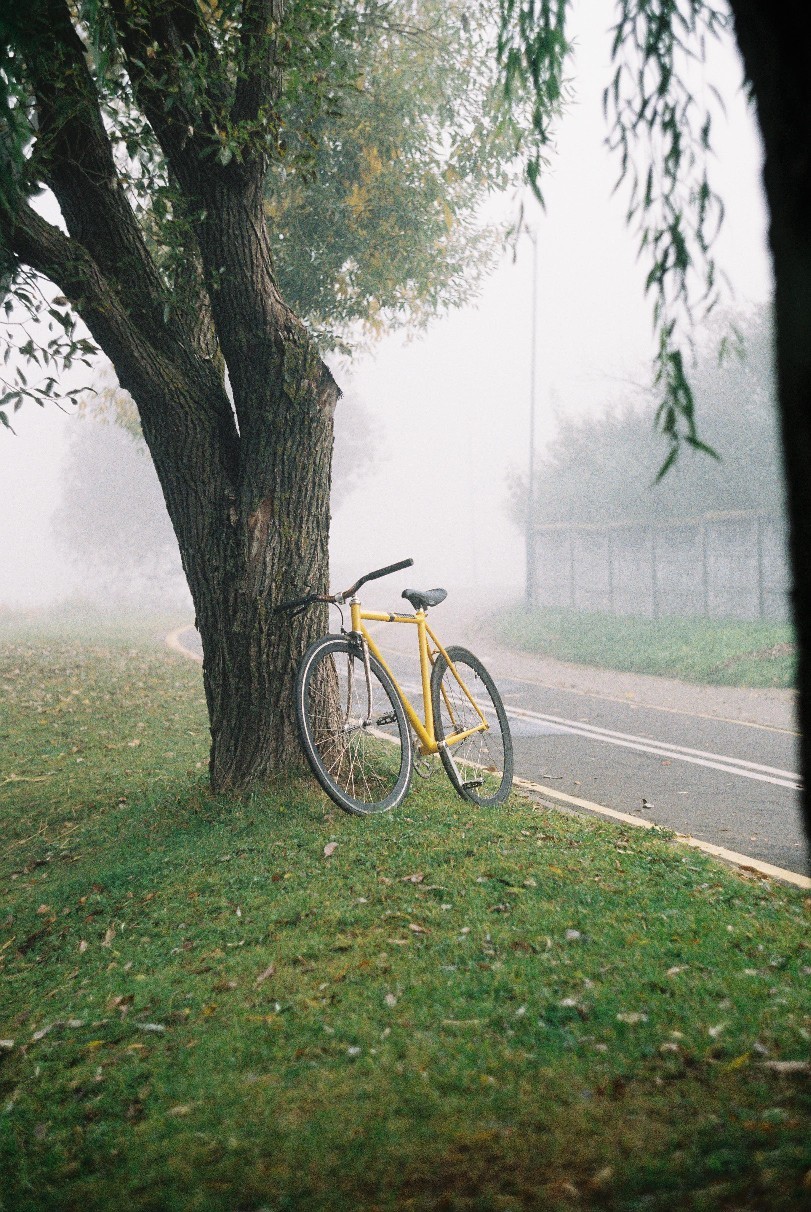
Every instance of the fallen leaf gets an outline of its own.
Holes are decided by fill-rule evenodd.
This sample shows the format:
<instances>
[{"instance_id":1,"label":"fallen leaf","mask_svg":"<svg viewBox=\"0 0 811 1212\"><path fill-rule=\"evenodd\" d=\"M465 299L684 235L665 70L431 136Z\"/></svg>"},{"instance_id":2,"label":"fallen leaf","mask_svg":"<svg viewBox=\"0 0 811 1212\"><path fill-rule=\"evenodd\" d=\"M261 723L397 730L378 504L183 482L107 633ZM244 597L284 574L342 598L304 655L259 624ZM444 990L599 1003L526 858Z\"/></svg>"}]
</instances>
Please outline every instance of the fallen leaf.
<instances>
[{"instance_id":1,"label":"fallen leaf","mask_svg":"<svg viewBox=\"0 0 811 1212\"><path fill-rule=\"evenodd\" d=\"M135 1024L138 1029L146 1032L155 1033L163 1033L166 1031L166 1027L162 1024L148 1023L140 1023Z\"/></svg>"},{"instance_id":2,"label":"fallen leaf","mask_svg":"<svg viewBox=\"0 0 811 1212\"><path fill-rule=\"evenodd\" d=\"M51 912L51 907L46 904L41 904L35 912L39 915L43 915Z\"/></svg>"},{"instance_id":3,"label":"fallen leaf","mask_svg":"<svg viewBox=\"0 0 811 1212\"><path fill-rule=\"evenodd\" d=\"M259 984L264 981L275 975L275 965L271 963L256 979L255 984Z\"/></svg>"},{"instance_id":4,"label":"fallen leaf","mask_svg":"<svg viewBox=\"0 0 811 1212\"><path fill-rule=\"evenodd\" d=\"M402 882L410 882L414 884L422 883L425 875L421 872L417 872L412 874L401 877Z\"/></svg>"},{"instance_id":5,"label":"fallen leaf","mask_svg":"<svg viewBox=\"0 0 811 1212\"><path fill-rule=\"evenodd\" d=\"M397 999L395 995L391 993L387 993L385 996L385 1002L388 1007L393 1008L397 1003Z\"/></svg>"},{"instance_id":6,"label":"fallen leaf","mask_svg":"<svg viewBox=\"0 0 811 1212\"><path fill-rule=\"evenodd\" d=\"M191 1111L191 1106L187 1104L177 1105L171 1108L167 1111L167 1115L175 1117L183 1117L189 1115Z\"/></svg>"},{"instance_id":7,"label":"fallen leaf","mask_svg":"<svg viewBox=\"0 0 811 1212\"><path fill-rule=\"evenodd\" d=\"M110 926L107 930L101 945L107 947L109 947L116 936L116 932L114 927Z\"/></svg>"},{"instance_id":8,"label":"fallen leaf","mask_svg":"<svg viewBox=\"0 0 811 1212\"><path fill-rule=\"evenodd\" d=\"M788 1061L772 1060L758 1062L761 1067L766 1068L774 1072L786 1075L790 1075L804 1073L811 1073L811 1061L799 1060Z\"/></svg>"},{"instance_id":9,"label":"fallen leaf","mask_svg":"<svg viewBox=\"0 0 811 1212\"><path fill-rule=\"evenodd\" d=\"M82 955L88 948L89 944L85 940L81 940L79 944L79 951Z\"/></svg>"},{"instance_id":10,"label":"fallen leaf","mask_svg":"<svg viewBox=\"0 0 811 1212\"><path fill-rule=\"evenodd\" d=\"M324 857L330 857L335 851L337 849L338 843L334 841L325 844L323 851Z\"/></svg>"},{"instance_id":11,"label":"fallen leaf","mask_svg":"<svg viewBox=\"0 0 811 1212\"><path fill-rule=\"evenodd\" d=\"M15 1041L12 1039L0 1039L0 1050L7 1051L11 1051L15 1045Z\"/></svg>"},{"instance_id":12,"label":"fallen leaf","mask_svg":"<svg viewBox=\"0 0 811 1212\"><path fill-rule=\"evenodd\" d=\"M616 1015L617 1021L623 1022L627 1024L634 1025L648 1021L648 1016L640 1012L621 1012Z\"/></svg>"},{"instance_id":13,"label":"fallen leaf","mask_svg":"<svg viewBox=\"0 0 811 1212\"><path fill-rule=\"evenodd\" d=\"M413 933L418 934L427 934L431 932L429 928L424 927L416 923L409 923L409 928Z\"/></svg>"}]
</instances>

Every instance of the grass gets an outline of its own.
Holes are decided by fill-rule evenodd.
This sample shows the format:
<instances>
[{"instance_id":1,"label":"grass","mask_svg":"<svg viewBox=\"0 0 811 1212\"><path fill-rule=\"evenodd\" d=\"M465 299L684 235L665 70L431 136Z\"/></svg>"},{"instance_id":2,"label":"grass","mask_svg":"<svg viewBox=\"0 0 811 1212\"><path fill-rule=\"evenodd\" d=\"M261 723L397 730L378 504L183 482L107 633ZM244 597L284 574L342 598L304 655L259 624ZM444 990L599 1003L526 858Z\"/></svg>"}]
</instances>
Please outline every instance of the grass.
<instances>
[{"instance_id":1,"label":"grass","mask_svg":"<svg viewBox=\"0 0 811 1212\"><path fill-rule=\"evenodd\" d=\"M621 671L665 676L711 685L762 688L793 688L795 684L796 654L793 629L790 624L671 618L656 620L560 610L516 606L503 612L498 619L498 638L510 647L571 662Z\"/></svg>"},{"instance_id":2,"label":"grass","mask_svg":"<svg viewBox=\"0 0 811 1212\"><path fill-rule=\"evenodd\" d=\"M312 1210L703 1209L796 1209L811 1205L809 1110L809 900L795 890L745 878L657 834L617 828L514 797L499 811L478 812L452 795L441 774L421 783L395 814L363 821L340 813L305 781L282 784L242 802L210 795L204 782L207 732L198 667L161 649L150 625L81 638L6 626L0 637L0 805L4 834L0 881L0 1207L6 1212L137 1209L207 1212Z\"/></svg>"}]
</instances>

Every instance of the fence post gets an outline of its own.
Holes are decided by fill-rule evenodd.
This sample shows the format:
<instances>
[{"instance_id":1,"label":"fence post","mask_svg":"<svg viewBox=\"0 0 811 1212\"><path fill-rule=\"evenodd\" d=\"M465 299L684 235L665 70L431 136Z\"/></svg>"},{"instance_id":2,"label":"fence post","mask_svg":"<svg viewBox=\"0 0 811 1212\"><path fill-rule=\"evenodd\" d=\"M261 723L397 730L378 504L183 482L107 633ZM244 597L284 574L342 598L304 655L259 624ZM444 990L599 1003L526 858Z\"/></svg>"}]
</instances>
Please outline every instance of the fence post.
<instances>
[{"instance_id":1,"label":"fence post","mask_svg":"<svg viewBox=\"0 0 811 1212\"><path fill-rule=\"evenodd\" d=\"M615 614L614 591L613 547L613 530L609 527L607 534L607 562L608 584L609 613Z\"/></svg>"},{"instance_id":2,"label":"fence post","mask_svg":"<svg viewBox=\"0 0 811 1212\"><path fill-rule=\"evenodd\" d=\"M756 538L758 593L758 609L759 617L762 621L766 616L765 603L764 567L763 534L762 516L759 512L756 516Z\"/></svg>"},{"instance_id":3,"label":"fence post","mask_svg":"<svg viewBox=\"0 0 811 1212\"><path fill-rule=\"evenodd\" d=\"M706 517L700 523L702 579L703 612L705 617L709 617L710 613L709 555L709 534Z\"/></svg>"},{"instance_id":4,"label":"fence post","mask_svg":"<svg viewBox=\"0 0 811 1212\"><path fill-rule=\"evenodd\" d=\"M657 563L657 548L655 530L655 525L649 526L650 536L651 558L651 572L652 616L654 620L659 620L659 601L658 586Z\"/></svg>"}]
</instances>

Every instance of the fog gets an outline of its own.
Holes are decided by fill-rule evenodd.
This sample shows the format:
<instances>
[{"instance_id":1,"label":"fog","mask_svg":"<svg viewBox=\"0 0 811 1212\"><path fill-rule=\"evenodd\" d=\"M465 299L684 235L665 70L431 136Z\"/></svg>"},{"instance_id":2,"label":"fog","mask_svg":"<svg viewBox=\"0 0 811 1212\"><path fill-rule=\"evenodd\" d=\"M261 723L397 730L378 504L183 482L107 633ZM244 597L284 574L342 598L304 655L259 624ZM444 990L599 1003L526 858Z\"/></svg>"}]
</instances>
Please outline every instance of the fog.
<instances>
[{"instance_id":1,"label":"fog","mask_svg":"<svg viewBox=\"0 0 811 1212\"><path fill-rule=\"evenodd\" d=\"M332 556L336 582L409 555L415 559L414 584L452 584L482 594L496 590L517 595L524 581L524 541L508 513L508 476L526 469L528 451L533 257L529 240L521 241L515 262L508 251L477 303L437 321L419 338L391 335L335 373L349 395L336 416L340 428L354 397L376 418L369 436L375 455L334 510ZM575 101L559 125L557 148L545 181L546 212L527 199L527 218L537 233L539 275L536 443L540 451L554 433L558 418L604 410L634 383L649 381L652 344L650 306L643 294L644 267L636 262L636 237L624 227L624 191L612 197L618 167L605 148L600 92L608 78L609 43L596 26L584 24L578 33ZM34 605L93 594L86 562L78 568L54 533L54 517L62 506L69 434L80 421L55 407L44 412L31 404L13 418L16 436L0 431L0 474L4 507L0 514L0 606ZM766 244L766 213L759 181L760 151L753 118L739 89L740 65L730 44L712 49L708 73L727 101L727 115L717 119L713 178L727 208L716 254L733 287L729 300L738 307L770 298L771 280ZM515 198L492 202L507 215L518 209Z\"/></svg>"}]
</instances>

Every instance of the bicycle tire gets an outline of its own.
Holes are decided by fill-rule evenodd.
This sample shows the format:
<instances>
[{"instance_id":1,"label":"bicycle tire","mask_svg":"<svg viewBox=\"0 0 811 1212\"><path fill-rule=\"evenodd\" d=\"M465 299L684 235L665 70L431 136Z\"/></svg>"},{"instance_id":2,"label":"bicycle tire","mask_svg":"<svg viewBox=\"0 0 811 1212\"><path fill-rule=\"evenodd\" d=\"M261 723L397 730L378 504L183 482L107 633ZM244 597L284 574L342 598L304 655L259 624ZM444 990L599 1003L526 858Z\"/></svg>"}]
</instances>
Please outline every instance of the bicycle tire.
<instances>
[{"instance_id":1,"label":"bicycle tire","mask_svg":"<svg viewBox=\"0 0 811 1212\"><path fill-rule=\"evenodd\" d=\"M442 654L437 656L431 674L431 692L435 734L440 744L439 753L446 772L457 793L465 800L486 807L501 803L510 793L513 777L513 747L509 725L501 697L491 677L479 659L466 649L456 646L447 649L447 655L491 726L485 731L477 732L452 746L443 744L445 737L477 725L479 717Z\"/></svg>"},{"instance_id":2,"label":"bicycle tire","mask_svg":"<svg viewBox=\"0 0 811 1212\"><path fill-rule=\"evenodd\" d=\"M365 815L391 810L401 802L410 787L414 757L405 712L393 682L377 660L369 653L370 704L363 657L356 644L339 635L322 637L307 649L298 671L296 685L296 711L304 752L321 787L339 807L352 814Z\"/></svg>"}]
</instances>

